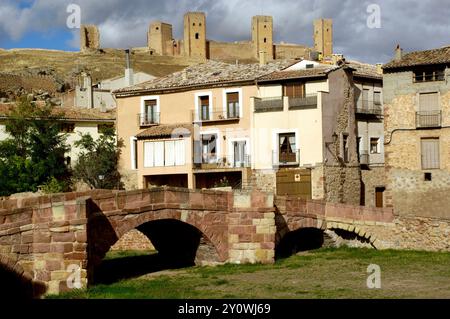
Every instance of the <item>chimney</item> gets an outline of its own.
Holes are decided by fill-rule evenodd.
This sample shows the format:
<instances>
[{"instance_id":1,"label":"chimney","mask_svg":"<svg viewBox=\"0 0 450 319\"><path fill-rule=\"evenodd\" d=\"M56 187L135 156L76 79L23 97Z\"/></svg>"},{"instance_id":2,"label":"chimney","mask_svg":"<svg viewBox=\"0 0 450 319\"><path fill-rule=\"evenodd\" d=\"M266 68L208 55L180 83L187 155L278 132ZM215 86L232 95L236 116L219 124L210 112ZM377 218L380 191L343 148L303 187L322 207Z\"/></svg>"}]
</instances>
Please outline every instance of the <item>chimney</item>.
<instances>
[{"instance_id":1,"label":"chimney","mask_svg":"<svg viewBox=\"0 0 450 319\"><path fill-rule=\"evenodd\" d=\"M131 69L130 54L130 50L128 49L125 50L126 57L126 61L125 78L125 84L126 86L130 86L134 85L134 73L132 67Z\"/></svg>"},{"instance_id":2,"label":"chimney","mask_svg":"<svg viewBox=\"0 0 450 319\"><path fill-rule=\"evenodd\" d=\"M400 47L400 45L398 44L395 51L395 61L401 61L403 53L402 51L403 51Z\"/></svg>"},{"instance_id":3,"label":"chimney","mask_svg":"<svg viewBox=\"0 0 450 319\"><path fill-rule=\"evenodd\" d=\"M383 73L382 67L382 63L377 63L376 66L376 70L378 74L382 75Z\"/></svg>"},{"instance_id":4,"label":"chimney","mask_svg":"<svg viewBox=\"0 0 450 319\"><path fill-rule=\"evenodd\" d=\"M266 52L264 51L259 51L259 62L260 66L266 65L267 63L266 56Z\"/></svg>"}]
</instances>

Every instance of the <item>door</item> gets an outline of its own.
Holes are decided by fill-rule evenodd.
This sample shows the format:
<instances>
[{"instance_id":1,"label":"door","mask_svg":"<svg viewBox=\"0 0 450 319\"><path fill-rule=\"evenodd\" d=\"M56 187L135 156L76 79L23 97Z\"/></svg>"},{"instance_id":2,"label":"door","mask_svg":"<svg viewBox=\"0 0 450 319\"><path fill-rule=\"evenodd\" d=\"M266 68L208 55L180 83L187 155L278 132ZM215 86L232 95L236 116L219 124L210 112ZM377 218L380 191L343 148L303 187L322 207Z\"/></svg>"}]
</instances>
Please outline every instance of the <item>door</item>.
<instances>
[{"instance_id":1,"label":"door","mask_svg":"<svg viewBox=\"0 0 450 319\"><path fill-rule=\"evenodd\" d=\"M375 190L375 201L376 207L383 207L383 196L385 189L384 187L376 187Z\"/></svg>"},{"instance_id":2,"label":"door","mask_svg":"<svg viewBox=\"0 0 450 319\"><path fill-rule=\"evenodd\" d=\"M204 96L200 97L200 105L201 111L200 109L201 115L201 120L205 121L210 120L209 107L209 97L207 96Z\"/></svg>"},{"instance_id":3,"label":"door","mask_svg":"<svg viewBox=\"0 0 450 319\"><path fill-rule=\"evenodd\" d=\"M233 142L233 147L234 163L234 167L243 167L245 163L246 146L246 142L244 141L236 141L238 142Z\"/></svg>"},{"instance_id":4,"label":"door","mask_svg":"<svg viewBox=\"0 0 450 319\"><path fill-rule=\"evenodd\" d=\"M239 94L237 93L227 93L227 118L230 119L239 118Z\"/></svg>"},{"instance_id":5,"label":"door","mask_svg":"<svg viewBox=\"0 0 450 319\"><path fill-rule=\"evenodd\" d=\"M282 169L277 172L276 177L276 193L281 196L288 195L294 195L300 198L305 199L312 199L311 171L312 170L306 169Z\"/></svg>"},{"instance_id":6,"label":"door","mask_svg":"<svg viewBox=\"0 0 450 319\"><path fill-rule=\"evenodd\" d=\"M158 122L157 119L157 101L155 100L148 100L146 101L145 102L145 107L144 112L145 112L143 121L145 122L143 124L149 125L147 124L155 124Z\"/></svg>"}]
</instances>

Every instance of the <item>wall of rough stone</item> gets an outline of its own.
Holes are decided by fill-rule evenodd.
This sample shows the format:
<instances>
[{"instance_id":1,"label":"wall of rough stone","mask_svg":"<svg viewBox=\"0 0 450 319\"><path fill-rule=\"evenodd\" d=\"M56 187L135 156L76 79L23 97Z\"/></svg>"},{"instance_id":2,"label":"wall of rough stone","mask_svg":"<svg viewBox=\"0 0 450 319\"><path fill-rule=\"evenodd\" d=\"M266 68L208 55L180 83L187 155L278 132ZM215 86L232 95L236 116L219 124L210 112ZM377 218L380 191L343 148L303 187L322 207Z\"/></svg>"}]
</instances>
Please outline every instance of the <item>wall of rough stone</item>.
<instances>
[{"instance_id":1,"label":"wall of rough stone","mask_svg":"<svg viewBox=\"0 0 450 319\"><path fill-rule=\"evenodd\" d=\"M215 60L228 60L233 63L236 60L255 60L253 53L253 46L251 42L242 42L230 43L224 42L208 41L209 53L209 58Z\"/></svg>"},{"instance_id":2,"label":"wall of rough stone","mask_svg":"<svg viewBox=\"0 0 450 319\"><path fill-rule=\"evenodd\" d=\"M42 91L47 92L50 94L55 94L57 90L56 84L53 78L48 76L25 76L14 74L10 74L0 73L0 92L9 92L14 93L21 89L22 89L29 93L34 92Z\"/></svg>"},{"instance_id":3,"label":"wall of rough stone","mask_svg":"<svg viewBox=\"0 0 450 319\"><path fill-rule=\"evenodd\" d=\"M448 195L450 191L450 128L450 70L448 67L445 74L447 81L413 83L413 72L385 72L383 79L384 83L385 141L386 189L385 196L387 205L393 207L396 215L401 216L410 216L450 218L450 199ZM419 109L419 93L439 92L442 124L442 128L424 129L416 129L416 113ZM421 147L421 138L439 138L440 169L422 170ZM426 181L424 177L425 172L432 174L432 181Z\"/></svg>"},{"instance_id":4,"label":"wall of rough stone","mask_svg":"<svg viewBox=\"0 0 450 319\"><path fill-rule=\"evenodd\" d=\"M276 59L292 59L299 58L308 59L310 58L311 50L310 48L304 46L298 45L279 44L275 44L274 47L274 54Z\"/></svg>"},{"instance_id":5,"label":"wall of rough stone","mask_svg":"<svg viewBox=\"0 0 450 319\"><path fill-rule=\"evenodd\" d=\"M361 190L361 192L364 192L364 206L376 207L375 198L375 187L385 187L386 183L385 176L385 170L384 166L376 167L372 166L367 169L362 169L361 172L362 183L361 186L364 185Z\"/></svg>"},{"instance_id":6,"label":"wall of rough stone","mask_svg":"<svg viewBox=\"0 0 450 319\"><path fill-rule=\"evenodd\" d=\"M151 242L144 234L137 230L133 229L121 237L110 249L114 251L135 250L155 250L155 249Z\"/></svg>"}]
</instances>

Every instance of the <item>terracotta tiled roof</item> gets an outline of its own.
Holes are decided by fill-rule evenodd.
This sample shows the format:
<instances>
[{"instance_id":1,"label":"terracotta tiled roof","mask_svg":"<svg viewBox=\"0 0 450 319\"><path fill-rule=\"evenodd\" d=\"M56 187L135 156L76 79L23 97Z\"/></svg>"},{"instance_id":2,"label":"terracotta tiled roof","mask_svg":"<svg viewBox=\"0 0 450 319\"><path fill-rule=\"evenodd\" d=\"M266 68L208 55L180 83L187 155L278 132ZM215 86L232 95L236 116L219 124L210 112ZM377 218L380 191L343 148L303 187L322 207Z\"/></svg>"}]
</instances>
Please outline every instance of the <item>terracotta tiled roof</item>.
<instances>
[{"instance_id":1,"label":"terracotta tiled roof","mask_svg":"<svg viewBox=\"0 0 450 319\"><path fill-rule=\"evenodd\" d=\"M189 123L179 123L181 124L159 125L151 127L140 133L135 136L140 139L151 138L157 138L170 137L173 133L177 137L180 135L186 136L186 133L192 134L193 129L193 125Z\"/></svg>"},{"instance_id":2,"label":"terracotta tiled roof","mask_svg":"<svg viewBox=\"0 0 450 319\"><path fill-rule=\"evenodd\" d=\"M317 77L321 77L326 76L327 73L336 67L330 66L325 67L317 67L309 69L305 69L288 71L276 71L267 75L261 76L263 77L258 78L258 81L270 81L286 79L306 78Z\"/></svg>"},{"instance_id":3,"label":"terracotta tiled roof","mask_svg":"<svg viewBox=\"0 0 450 319\"><path fill-rule=\"evenodd\" d=\"M356 76L378 79L382 80L382 74L378 73L377 70L377 66L375 65L363 63L356 61L347 61L346 65L356 70L352 73Z\"/></svg>"},{"instance_id":4,"label":"terracotta tiled roof","mask_svg":"<svg viewBox=\"0 0 450 319\"><path fill-rule=\"evenodd\" d=\"M440 48L422 51L416 51L404 54L400 61L396 61L394 60L384 65L382 69L390 69L406 67L423 65L444 64L450 64L450 46Z\"/></svg>"},{"instance_id":5,"label":"terracotta tiled roof","mask_svg":"<svg viewBox=\"0 0 450 319\"><path fill-rule=\"evenodd\" d=\"M211 60L204 63L195 65L188 67L183 70L164 77L145 82L134 86L114 91L118 96L125 93L130 93L156 91L204 86L215 84L251 81L266 74L285 68L291 65L293 61L284 60L271 62L262 66L258 64L230 64Z\"/></svg>"},{"instance_id":6,"label":"terracotta tiled roof","mask_svg":"<svg viewBox=\"0 0 450 319\"><path fill-rule=\"evenodd\" d=\"M96 109L69 108L68 108L55 107L53 112L62 114L62 118L65 120L90 121L114 121L116 118L116 109L110 110L106 112L101 112L100 110ZM0 104L0 117L8 117L11 111L15 106L15 104Z\"/></svg>"}]
</instances>

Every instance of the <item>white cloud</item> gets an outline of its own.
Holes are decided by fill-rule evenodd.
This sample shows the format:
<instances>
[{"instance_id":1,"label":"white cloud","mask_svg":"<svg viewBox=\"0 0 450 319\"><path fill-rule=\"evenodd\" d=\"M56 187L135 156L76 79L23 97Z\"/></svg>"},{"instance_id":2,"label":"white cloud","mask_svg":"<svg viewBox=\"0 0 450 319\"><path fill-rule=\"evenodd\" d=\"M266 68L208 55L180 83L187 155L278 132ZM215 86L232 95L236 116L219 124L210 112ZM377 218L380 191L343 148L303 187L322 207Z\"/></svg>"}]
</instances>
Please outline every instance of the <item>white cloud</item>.
<instances>
[{"instance_id":1,"label":"white cloud","mask_svg":"<svg viewBox=\"0 0 450 319\"><path fill-rule=\"evenodd\" d=\"M426 2L419 0L375 0L371 1L349 0L336 1L332 0L213 0L175 0L157 1L135 0L105 0L101 1L83 0L34 0L31 6L21 9L15 0L0 0L0 41L5 38L17 40L30 31L47 32L53 28L64 29L67 17L66 7L72 2L81 6L82 22L98 24L101 34L101 45L105 47L114 47L145 46L148 26L152 20L161 20L173 24L174 34L178 39L182 37L183 14L188 11L205 11L207 15L207 33L209 38L221 41L246 40L250 38L251 16L256 15L270 15L274 16L275 40L312 45L313 19L321 17L333 18L335 51L350 57L371 62L385 62L392 56L394 47L398 41L406 50L433 48L449 44L450 34L450 25L447 20L450 15L450 4L448 0L431 0ZM382 29L369 29L366 24L367 16L366 7L372 3L380 4ZM75 47L79 45L78 33L73 31L73 38L69 43Z\"/></svg>"}]
</instances>

